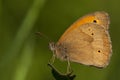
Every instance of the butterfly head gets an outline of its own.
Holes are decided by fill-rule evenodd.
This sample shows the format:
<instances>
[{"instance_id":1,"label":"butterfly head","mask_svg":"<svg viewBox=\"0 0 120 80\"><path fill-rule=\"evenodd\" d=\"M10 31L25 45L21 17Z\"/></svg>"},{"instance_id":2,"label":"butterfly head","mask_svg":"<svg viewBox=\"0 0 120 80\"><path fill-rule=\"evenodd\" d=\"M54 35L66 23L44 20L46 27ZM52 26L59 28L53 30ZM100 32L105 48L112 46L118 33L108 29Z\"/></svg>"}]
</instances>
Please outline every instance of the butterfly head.
<instances>
[{"instance_id":1,"label":"butterfly head","mask_svg":"<svg viewBox=\"0 0 120 80\"><path fill-rule=\"evenodd\" d=\"M56 46L54 42L49 42L49 49L54 52L55 52L56 48Z\"/></svg>"}]
</instances>

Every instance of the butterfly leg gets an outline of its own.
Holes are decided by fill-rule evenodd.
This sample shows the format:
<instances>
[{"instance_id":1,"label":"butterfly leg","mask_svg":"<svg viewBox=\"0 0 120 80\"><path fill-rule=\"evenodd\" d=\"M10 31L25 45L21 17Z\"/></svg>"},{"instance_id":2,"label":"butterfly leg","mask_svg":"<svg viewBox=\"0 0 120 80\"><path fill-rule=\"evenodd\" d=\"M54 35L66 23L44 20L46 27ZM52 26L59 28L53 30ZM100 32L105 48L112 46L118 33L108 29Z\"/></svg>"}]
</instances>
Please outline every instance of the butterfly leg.
<instances>
[{"instance_id":1,"label":"butterfly leg","mask_svg":"<svg viewBox=\"0 0 120 80\"><path fill-rule=\"evenodd\" d=\"M53 70L51 70L53 77L54 75L55 80L75 80L73 79L77 76L74 74L72 74L72 72L65 74L62 73L57 70L52 64L48 63L48 66Z\"/></svg>"},{"instance_id":2,"label":"butterfly leg","mask_svg":"<svg viewBox=\"0 0 120 80\"><path fill-rule=\"evenodd\" d=\"M73 72L71 67L69 57L67 60L68 65L67 66L67 72L69 75L69 73Z\"/></svg>"},{"instance_id":3,"label":"butterfly leg","mask_svg":"<svg viewBox=\"0 0 120 80\"><path fill-rule=\"evenodd\" d=\"M50 60L50 63L53 64L55 60L55 55L54 52Z\"/></svg>"}]
</instances>

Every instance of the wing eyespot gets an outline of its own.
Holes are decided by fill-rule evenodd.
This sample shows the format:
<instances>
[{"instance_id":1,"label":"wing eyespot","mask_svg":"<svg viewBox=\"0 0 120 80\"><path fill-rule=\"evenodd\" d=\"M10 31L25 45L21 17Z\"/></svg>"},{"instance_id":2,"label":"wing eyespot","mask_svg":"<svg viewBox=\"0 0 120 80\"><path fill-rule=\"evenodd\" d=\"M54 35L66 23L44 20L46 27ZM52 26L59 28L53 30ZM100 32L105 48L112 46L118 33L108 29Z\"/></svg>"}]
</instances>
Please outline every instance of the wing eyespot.
<instances>
[{"instance_id":1,"label":"wing eyespot","mask_svg":"<svg viewBox=\"0 0 120 80\"><path fill-rule=\"evenodd\" d=\"M95 33L91 33L92 37L94 34Z\"/></svg>"},{"instance_id":2,"label":"wing eyespot","mask_svg":"<svg viewBox=\"0 0 120 80\"><path fill-rule=\"evenodd\" d=\"M93 23L97 23L97 20L93 20Z\"/></svg>"},{"instance_id":3,"label":"wing eyespot","mask_svg":"<svg viewBox=\"0 0 120 80\"><path fill-rule=\"evenodd\" d=\"M96 51L99 53L101 53L101 50Z\"/></svg>"}]
</instances>

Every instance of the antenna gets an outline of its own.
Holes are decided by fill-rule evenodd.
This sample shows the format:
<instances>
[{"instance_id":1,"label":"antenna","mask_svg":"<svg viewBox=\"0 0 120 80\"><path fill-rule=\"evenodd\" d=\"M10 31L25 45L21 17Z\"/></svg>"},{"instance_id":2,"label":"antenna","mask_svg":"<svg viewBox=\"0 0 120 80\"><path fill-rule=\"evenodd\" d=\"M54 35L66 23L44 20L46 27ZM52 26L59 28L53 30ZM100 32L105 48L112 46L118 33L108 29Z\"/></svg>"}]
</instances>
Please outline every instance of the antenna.
<instances>
[{"instance_id":1,"label":"antenna","mask_svg":"<svg viewBox=\"0 0 120 80\"><path fill-rule=\"evenodd\" d=\"M50 43L51 41L51 39L47 36L44 34L40 32L36 32L35 34L43 37L49 41Z\"/></svg>"}]
</instances>

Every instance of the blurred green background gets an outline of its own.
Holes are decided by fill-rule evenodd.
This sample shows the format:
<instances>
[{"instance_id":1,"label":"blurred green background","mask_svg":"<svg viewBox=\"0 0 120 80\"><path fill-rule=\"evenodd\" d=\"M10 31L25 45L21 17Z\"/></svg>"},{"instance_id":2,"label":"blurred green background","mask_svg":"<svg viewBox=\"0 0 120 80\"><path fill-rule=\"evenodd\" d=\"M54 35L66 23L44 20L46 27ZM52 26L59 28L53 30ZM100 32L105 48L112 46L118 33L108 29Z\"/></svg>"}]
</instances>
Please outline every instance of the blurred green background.
<instances>
[{"instance_id":1,"label":"blurred green background","mask_svg":"<svg viewBox=\"0 0 120 80\"><path fill-rule=\"evenodd\" d=\"M109 13L111 21L110 28L110 33L112 41L113 49L113 54L111 59L110 64L107 68L103 69L99 69L78 64L74 63L71 63L72 68L77 76L74 80L120 80L120 57L119 59L120 53L120 21L119 22L120 14L120 0L68 0L0 0L0 80L52 80L54 79L50 71L50 69L47 65L48 61L51 57L52 56L52 52L48 49L48 41L43 38L40 37L35 35L35 32L41 32L45 34L51 38L52 40L56 42L66 29L76 20L80 17L91 12L98 11L105 11ZM66 66L67 66L66 62L62 62L56 59L55 64L56 68L62 72L63 73L67 72L66 71Z\"/></svg>"}]
</instances>

